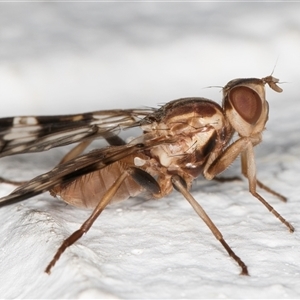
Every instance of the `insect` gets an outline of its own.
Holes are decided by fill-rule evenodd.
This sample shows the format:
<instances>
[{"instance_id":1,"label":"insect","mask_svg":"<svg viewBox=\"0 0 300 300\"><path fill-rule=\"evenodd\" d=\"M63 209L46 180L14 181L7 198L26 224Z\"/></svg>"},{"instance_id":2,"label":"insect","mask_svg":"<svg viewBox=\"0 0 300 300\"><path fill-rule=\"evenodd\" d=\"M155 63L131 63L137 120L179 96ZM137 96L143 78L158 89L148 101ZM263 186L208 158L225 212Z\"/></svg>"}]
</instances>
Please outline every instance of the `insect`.
<instances>
[{"instance_id":1,"label":"insect","mask_svg":"<svg viewBox=\"0 0 300 300\"><path fill-rule=\"evenodd\" d=\"M268 103L265 97L265 85L267 84L278 93L283 91L277 84L279 80L270 75L262 79L252 78L231 80L223 89L223 97L222 106L211 100L203 98L184 98L172 101L157 109L110 110L74 115L0 118L0 157L25 153L43 151L68 144L79 142L62 160L57 166L50 171L22 184L10 194L0 199L0 206L14 203L48 191L53 195L74 206L92 208L93 212L80 228L64 241L45 270L49 274L63 252L89 230L93 223L109 203L144 194L148 197L159 199L169 194L175 189L183 195L228 253L240 267L242 275L249 275L247 266L234 252L226 242L221 233L199 203L194 198L189 191L194 180L201 175L210 180L222 172L239 156L241 157L241 171L248 181L250 193L256 198L293 233L294 229L257 191L257 185L285 201L287 199L261 183L256 177L256 168L253 148L262 141L262 133L268 118ZM140 126L143 133L126 144L119 136L119 130ZM100 137L106 139L110 146L82 154L92 141Z\"/></svg>"}]
</instances>

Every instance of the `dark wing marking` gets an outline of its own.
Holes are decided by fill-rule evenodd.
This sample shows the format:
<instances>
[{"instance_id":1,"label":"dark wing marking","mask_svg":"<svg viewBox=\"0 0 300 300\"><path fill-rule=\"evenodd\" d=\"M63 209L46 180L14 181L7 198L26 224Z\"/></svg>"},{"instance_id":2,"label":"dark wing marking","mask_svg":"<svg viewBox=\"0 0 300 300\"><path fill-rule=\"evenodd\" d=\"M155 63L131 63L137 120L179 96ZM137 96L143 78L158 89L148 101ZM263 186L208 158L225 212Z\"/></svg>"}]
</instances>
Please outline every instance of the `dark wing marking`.
<instances>
[{"instance_id":1,"label":"dark wing marking","mask_svg":"<svg viewBox=\"0 0 300 300\"><path fill-rule=\"evenodd\" d=\"M0 119L0 157L24 153L45 151L52 148L66 145L90 139L94 139L102 137L108 137L112 135L117 134L119 130L130 127L138 126L140 120L156 109L147 109L108 110L72 115L42 116L27 116L4 118Z\"/></svg>"},{"instance_id":2,"label":"dark wing marking","mask_svg":"<svg viewBox=\"0 0 300 300\"><path fill-rule=\"evenodd\" d=\"M144 150L149 147L143 144L128 144L126 145L109 147L92 151L67 162L59 165L50 171L34 178L16 189L10 194L0 199L0 206L21 201L45 192L49 190L58 184L63 183L68 183L81 176L103 168L114 162L124 158L134 153Z\"/></svg>"}]
</instances>

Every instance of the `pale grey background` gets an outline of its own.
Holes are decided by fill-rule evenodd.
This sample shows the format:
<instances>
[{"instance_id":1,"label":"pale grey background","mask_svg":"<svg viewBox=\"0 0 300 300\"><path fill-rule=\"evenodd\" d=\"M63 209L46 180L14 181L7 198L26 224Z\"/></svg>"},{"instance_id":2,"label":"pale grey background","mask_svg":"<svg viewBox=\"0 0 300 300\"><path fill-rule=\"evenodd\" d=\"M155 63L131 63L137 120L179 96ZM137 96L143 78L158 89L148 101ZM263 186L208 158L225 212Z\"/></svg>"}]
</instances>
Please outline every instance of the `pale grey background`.
<instances>
[{"instance_id":1,"label":"pale grey background","mask_svg":"<svg viewBox=\"0 0 300 300\"><path fill-rule=\"evenodd\" d=\"M198 179L193 194L204 207L235 251L247 263L251 277L241 277L237 266L229 257L182 197L175 193L164 200L143 202L137 198L108 208L94 225L90 232L75 245L65 252L50 277L42 272L62 240L79 227L90 213L70 207L46 194L21 203L0 209L0 298L7 298L140 298L300 298L299 228L300 164L299 160L300 148L299 136L300 122L299 88L300 84L300 3L221 3L54 3L0 3L0 116L75 113L102 109L153 106L181 97L202 96L221 102L220 88L204 89L208 86L224 86L229 80L239 77L262 77L270 75L275 65L274 76L280 78L284 91L281 95L267 89L267 95L270 105L270 117L262 144L257 147L258 178L289 198L288 204L281 203L273 196L263 193L269 202L297 228L292 235L256 200L248 193L246 181L219 184ZM53 167L67 150L57 149L47 153L6 158L1 160L0 175L16 179L30 178ZM235 175L240 173L238 161L232 166L227 174ZM7 195L14 187L1 184L0 195Z\"/></svg>"}]
</instances>

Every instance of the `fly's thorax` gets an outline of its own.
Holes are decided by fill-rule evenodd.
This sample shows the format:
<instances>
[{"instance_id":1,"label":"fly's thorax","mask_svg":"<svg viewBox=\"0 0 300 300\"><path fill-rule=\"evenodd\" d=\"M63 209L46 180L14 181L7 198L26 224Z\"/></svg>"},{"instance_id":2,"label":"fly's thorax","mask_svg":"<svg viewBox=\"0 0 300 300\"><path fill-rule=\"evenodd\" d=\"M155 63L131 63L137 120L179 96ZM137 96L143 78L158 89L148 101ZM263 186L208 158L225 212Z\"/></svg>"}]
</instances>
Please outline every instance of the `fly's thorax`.
<instances>
[{"instance_id":1,"label":"fly's thorax","mask_svg":"<svg viewBox=\"0 0 300 300\"><path fill-rule=\"evenodd\" d=\"M171 172L182 169L197 176L201 173L203 165L211 154L217 149L221 149L224 146L225 132L228 125L221 108L218 104L209 100L202 98L185 98L170 102L165 106L159 109L156 113L152 115L152 121L143 125L143 129L146 136L153 139L163 136L170 141L150 149L150 156L156 158L160 165L167 168Z\"/></svg>"}]
</instances>

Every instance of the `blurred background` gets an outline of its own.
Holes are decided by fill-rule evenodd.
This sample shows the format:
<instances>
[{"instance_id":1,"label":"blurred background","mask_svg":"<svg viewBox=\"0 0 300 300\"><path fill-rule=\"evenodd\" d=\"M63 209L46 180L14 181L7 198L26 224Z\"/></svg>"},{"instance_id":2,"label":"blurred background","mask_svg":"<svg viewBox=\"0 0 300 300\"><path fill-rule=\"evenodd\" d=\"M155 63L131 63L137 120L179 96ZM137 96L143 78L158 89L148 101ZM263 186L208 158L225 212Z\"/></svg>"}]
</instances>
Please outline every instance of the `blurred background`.
<instances>
[{"instance_id":1,"label":"blurred background","mask_svg":"<svg viewBox=\"0 0 300 300\"><path fill-rule=\"evenodd\" d=\"M288 83L283 86L286 97L292 85L299 86L300 38L299 3L250 3L214 2L192 3L123 2L85 3L0 3L0 82L1 116L35 114L50 114L71 113L112 108L123 108L149 106L155 106L177 98L191 96L202 96L221 101L220 88L204 89L208 86L224 86L229 80L239 77L262 77L270 75L276 65L274 76ZM276 99L277 95L271 95Z\"/></svg>"}]
</instances>

